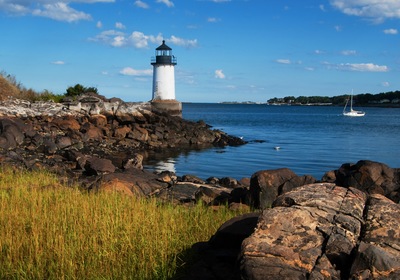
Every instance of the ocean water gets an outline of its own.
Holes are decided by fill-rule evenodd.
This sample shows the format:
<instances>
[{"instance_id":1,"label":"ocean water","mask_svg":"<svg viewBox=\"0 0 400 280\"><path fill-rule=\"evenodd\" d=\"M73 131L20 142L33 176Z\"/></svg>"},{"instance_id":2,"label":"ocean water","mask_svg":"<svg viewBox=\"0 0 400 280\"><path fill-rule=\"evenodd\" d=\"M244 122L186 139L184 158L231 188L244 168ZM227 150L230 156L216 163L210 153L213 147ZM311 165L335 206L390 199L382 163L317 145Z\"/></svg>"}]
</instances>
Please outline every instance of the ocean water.
<instances>
[{"instance_id":1,"label":"ocean water","mask_svg":"<svg viewBox=\"0 0 400 280\"><path fill-rule=\"evenodd\" d=\"M356 108L366 111L365 117L354 118L342 116L342 108L326 106L270 106L263 104L211 104L189 103L183 105L183 118L194 121L203 120L208 124L229 134L241 137L250 143L236 147L213 148L202 150L187 151L163 158L151 158L145 162L145 169L161 171L166 170L174 171L178 175L192 174L204 179L212 176L240 178L247 177L260 170L274 169L288 167L298 175L311 175L320 180L324 173L330 170L337 169L344 163L355 163L360 160L371 160L384 163L394 168L400 167L400 109L382 108Z\"/></svg>"}]
</instances>

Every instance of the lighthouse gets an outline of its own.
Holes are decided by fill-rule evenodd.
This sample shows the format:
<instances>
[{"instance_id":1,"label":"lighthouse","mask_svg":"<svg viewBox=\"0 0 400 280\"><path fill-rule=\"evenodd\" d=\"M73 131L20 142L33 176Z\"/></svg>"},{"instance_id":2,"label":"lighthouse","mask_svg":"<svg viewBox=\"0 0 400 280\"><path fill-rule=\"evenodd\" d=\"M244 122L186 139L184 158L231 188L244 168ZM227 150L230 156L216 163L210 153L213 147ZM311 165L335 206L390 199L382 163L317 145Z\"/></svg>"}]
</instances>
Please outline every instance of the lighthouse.
<instances>
[{"instance_id":1,"label":"lighthouse","mask_svg":"<svg viewBox=\"0 0 400 280\"><path fill-rule=\"evenodd\" d=\"M151 63L153 67L153 76L152 99L151 103L154 110L159 111L166 112L173 115L177 115L181 116L182 111L182 107L181 103L176 100L175 93L175 77L174 68L177 63L176 57L172 55L172 49L165 44L165 40L163 40L161 45L158 47L156 49L155 57L152 58Z\"/></svg>"}]
</instances>

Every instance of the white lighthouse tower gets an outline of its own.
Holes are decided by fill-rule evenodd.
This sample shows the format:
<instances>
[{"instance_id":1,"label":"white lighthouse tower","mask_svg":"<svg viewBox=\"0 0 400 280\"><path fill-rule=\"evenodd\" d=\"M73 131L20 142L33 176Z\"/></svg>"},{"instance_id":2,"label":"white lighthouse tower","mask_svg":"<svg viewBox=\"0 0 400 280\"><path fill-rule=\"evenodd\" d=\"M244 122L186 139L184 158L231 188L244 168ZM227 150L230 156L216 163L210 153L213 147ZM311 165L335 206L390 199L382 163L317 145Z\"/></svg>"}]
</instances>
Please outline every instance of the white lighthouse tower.
<instances>
[{"instance_id":1,"label":"white lighthouse tower","mask_svg":"<svg viewBox=\"0 0 400 280\"><path fill-rule=\"evenodd\" d=\"M177 63L176 57L172 55L172 49L165 44L165 40L163 40L161 45L156 48L156 53L154 58L152 58L151 65L153 65L153 77L152 100L151 102L154 110L167 112L174 115L181 115L182 109L182 104L175 99L175 80L174 67Z\"/></svg>"}]
</instances>

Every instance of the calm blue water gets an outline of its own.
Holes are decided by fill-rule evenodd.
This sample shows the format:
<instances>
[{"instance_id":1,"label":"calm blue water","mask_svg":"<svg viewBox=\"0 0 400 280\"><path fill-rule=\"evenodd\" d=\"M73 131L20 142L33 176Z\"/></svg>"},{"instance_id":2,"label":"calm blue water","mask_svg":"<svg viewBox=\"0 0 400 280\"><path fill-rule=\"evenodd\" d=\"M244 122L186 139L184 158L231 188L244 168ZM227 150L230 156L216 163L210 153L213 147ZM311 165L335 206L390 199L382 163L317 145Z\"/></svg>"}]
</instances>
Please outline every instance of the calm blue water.
<instances>
[{"instance_id":1,"label":"calm blue water","mask_svg":"<svg viewBox=\"0 0 400 280\"><path fill-rule=\"evenodd\" d=\"M342 107L304 106L286 106L211 104L183 104L183 118L196 121L203 120L214 128L222 130L229 134L241 137L248 141L259 140L264 140L264 143L251 143L237 147L213 148L205 150L187 152L176 157L167 159L161 162L153 162L144 168L161 170L166 169L175 171L177 175L192 174L204 179L212 176L241 178L250 176L257 171L261 170L287 167L299 175L310 174L319 180L327 170L337 169L344 163L366 159L382 162L392 167L400 167L400 109L376 108L357 108L367 111L365 117L353 118L342 116ZM277 151L274 147L281 147Z\"/></svg>"}]
</instances>

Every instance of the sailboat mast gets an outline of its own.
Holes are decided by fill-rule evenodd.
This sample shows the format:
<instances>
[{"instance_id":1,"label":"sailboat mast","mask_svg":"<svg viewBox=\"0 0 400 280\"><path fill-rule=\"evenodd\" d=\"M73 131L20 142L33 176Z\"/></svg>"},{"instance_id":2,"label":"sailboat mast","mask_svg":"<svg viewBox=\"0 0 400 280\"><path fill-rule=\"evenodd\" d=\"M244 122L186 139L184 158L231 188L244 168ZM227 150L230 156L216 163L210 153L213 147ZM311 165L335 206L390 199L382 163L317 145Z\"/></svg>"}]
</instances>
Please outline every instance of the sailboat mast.
<instances>
[{"instance_id":1,"label":"sailboat mast","mask_svg":"<svg viewBox=\"0 0 400 280\"><path fill-rule=\"evenodd\" d=\"M352 108L353 102L353 90L352 88L351 97L350 110L351 111L353 111L353 106Z\"/></svg>"}]
</instances>

